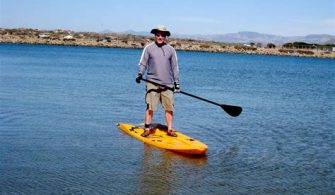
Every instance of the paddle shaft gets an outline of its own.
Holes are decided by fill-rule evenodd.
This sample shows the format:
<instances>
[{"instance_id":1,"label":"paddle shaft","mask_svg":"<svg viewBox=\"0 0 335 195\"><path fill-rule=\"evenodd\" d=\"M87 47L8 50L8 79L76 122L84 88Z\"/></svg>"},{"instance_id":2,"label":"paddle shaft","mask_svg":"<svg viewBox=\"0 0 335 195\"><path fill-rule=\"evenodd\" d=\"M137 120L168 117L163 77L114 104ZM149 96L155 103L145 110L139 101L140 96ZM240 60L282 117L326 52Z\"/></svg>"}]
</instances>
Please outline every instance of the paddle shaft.
<instances>
[{"instance_id":1,"label":"paddle shaft","mask_svg":"<svg viewBox=\"0 0 335 195\"><path fill-rule=\"evenodd\" d=\"M201 100L215 105L220 106L222 105L220 104L207 99L194 95L183 91L180 91L180 93L181 93L188 96Z\"/></svg>"},{"instance_id":2,"label":"paddle shaft","mask_svg":"<svg viewBox=\"0 0 335 195\"><path fill-rule=\"evenodd\" d=\"M179 93L195 98L217 106L219 106L224 110L230 115L235 117L237 116L242 112L242 108L237 106L228 105L222 104L217 103L207 99L182 91L179 91ZM146 82L151 83L155 85L161 86L173 91L174 91L174 88L157 83L146 79L141 78L141 80L145 81Z\"/></svg>"},{"instance_id":3,"label":"paddle shaft","mask_svg":"<svg viewBox=\"0 0 335 195\"><path fill-rule=\"evenodd\" d=\"M221 104L219 104L210 100L194 95L183 91L179 91L179 93L195 98L209 103L219 106L221 106ZM152 84L161 86L173 91L174 91L174 88L160 84L157 83L146 79L141 78L143 79L140 79L146 82L151 83L152 83Z\"/></svg>"}]
</instances>

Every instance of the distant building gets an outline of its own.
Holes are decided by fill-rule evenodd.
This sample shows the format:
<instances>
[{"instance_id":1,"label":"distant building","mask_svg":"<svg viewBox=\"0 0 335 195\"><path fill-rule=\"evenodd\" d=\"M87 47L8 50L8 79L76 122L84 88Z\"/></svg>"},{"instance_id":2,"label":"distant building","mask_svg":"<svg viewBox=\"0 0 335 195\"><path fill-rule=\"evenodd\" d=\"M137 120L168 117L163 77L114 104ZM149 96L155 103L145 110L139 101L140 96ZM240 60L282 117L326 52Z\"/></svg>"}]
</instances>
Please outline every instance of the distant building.
<instances>
[{"instance_id":1,"label":"distant building","mask_svg":"<svg viewBox=\"0 0 335 195\"><path fill-rule=\"evenodd\" d=\"M49 34L43 33L44 34L40 34L39 33L38 38L49 38Z\"/></svg>"},{"instance_id":2,"label":"distant building","mask_svg":"<svg viewBox=\"0 0 335 195\"><path fill-rule=\"evenodd\" d=\"M332 51L335 52L335 47L334 48L333 46Z\"/></svg>"},{"instance_id":3,"label":"distant building","mask_svg":"<svg viewBox=\"0 0 335 195\"><path fill-rule=\"evenodd\" d=\"M75 39L72 35L68 35L62 38L64 39L62 40L67 41L75 41Z\"/></svg>"}]
</instances>

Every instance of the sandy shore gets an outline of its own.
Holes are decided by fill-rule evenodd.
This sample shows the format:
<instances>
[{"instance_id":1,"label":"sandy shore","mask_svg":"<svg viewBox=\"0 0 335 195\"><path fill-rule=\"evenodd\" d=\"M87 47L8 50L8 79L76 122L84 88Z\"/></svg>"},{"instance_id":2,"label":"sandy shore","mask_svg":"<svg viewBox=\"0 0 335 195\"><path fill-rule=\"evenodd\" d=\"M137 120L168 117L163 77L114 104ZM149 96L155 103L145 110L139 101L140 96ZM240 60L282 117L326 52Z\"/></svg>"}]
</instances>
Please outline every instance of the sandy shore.
<instances>
[{"instance_id":1,"label":"sandy shore","mask_svg":"<svg viewBox=\"0 0 335 195\"><path fill-rule=\"evenodd\" d=\"M79 46L104 47L127 48L142 48L153 40L152 37L138 36L127 34L105 33L105 34L86 32L77 32L60 30L48 31L43 31L35 29L0 29L0 43L27 44L45 44L56 45ZM289 49L278 47L274 48L256 47L247 46L240 44L231 44L218 42L187 39L176 39L172 37L167 39L169 43L178 50L193 51L215 52L230 53L256 54L265 55L295 56L306 57L335 58L335 52L317 50L295 49Z\"/></svg>"}]
</instances>

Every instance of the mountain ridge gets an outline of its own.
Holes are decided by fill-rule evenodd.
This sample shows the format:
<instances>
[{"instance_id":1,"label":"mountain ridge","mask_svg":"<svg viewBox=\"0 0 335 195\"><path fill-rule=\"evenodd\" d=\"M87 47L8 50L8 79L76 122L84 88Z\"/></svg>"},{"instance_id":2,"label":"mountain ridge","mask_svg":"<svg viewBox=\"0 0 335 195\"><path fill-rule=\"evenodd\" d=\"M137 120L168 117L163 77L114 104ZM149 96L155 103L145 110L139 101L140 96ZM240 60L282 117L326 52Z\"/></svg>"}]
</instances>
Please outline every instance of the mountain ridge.
<instances>
[{"instance_id":1,"label":"mountain ridge","mask_svg":"<svg viewBox=\"0 0 335 195\"><path fill-rule=\"evenodd\" d=\"M291 42L303 42L313 44L335 44L335 35L325 34L311 34L304 36L286 36L278 35L248 31L241 31L236 33L216 34L200 34L192 35L182 34L176 33L171 35L174 38L186 38L200 40L211 41L215 41L229 43L251 43L251 42L264 44L271 43L275 44L280 45ZM142 31L126 30L128 31L118 32L117 33L137 35L144 36L150 36L149 32ZM112 32L112 31L105 30L103 33Z\"/></svg>"}]
</instances>

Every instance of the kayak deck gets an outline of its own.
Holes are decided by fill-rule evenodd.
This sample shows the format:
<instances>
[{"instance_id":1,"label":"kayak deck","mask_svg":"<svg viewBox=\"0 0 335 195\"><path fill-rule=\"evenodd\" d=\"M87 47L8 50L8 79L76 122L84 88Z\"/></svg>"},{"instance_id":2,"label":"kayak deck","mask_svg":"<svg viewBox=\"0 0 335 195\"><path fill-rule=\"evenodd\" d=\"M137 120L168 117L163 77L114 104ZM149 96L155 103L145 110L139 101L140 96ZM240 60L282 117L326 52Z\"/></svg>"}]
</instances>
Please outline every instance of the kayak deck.
<instances>
[{"instance_id":1,"label":"kayak deck","mask_svg":"<svg viewBox=\"0 0 335 195\"><path fill-rule=\"evenodd\" d=\"M195 139L176 131L177 137L172 137L167 135L167 129L165 125L157 124L153 124L151 130L151 134L147 137L142 137L141 135L144 130L144 126L135 126L130 124L122 123L118 123L117 126L124 132L135 138L144 142L145 143L161 148L187 154L205 154L208 148L208 146L201 142Z\"/></svg>"}]
</instances>

